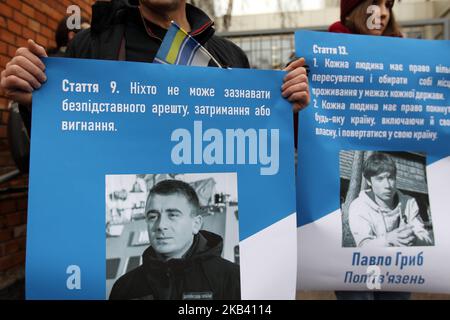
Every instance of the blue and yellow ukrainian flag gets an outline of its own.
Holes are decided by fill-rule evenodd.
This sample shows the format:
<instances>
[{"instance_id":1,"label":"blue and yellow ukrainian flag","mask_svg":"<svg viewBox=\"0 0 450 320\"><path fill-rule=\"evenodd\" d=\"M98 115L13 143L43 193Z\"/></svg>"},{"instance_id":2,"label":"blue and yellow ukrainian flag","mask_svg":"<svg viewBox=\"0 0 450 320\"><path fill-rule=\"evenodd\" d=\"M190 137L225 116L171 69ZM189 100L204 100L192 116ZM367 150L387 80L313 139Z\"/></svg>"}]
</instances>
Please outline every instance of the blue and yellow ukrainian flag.
<instances>
[{"instance_id":1,"label":"blue and yellow ukrainian flag","mask_svg":"<svg viewBox=\"0 0 450 320\"><path fill-rule=\"evenodd\" d=\"M168 30L165 36L158 52L154 60L154 63L183 65L200 66L208 66L211 61L219 67L221 67L211 54L183 29L179 27L176 23L172 21L171 26Z\"/></svg>"}]
</instances>

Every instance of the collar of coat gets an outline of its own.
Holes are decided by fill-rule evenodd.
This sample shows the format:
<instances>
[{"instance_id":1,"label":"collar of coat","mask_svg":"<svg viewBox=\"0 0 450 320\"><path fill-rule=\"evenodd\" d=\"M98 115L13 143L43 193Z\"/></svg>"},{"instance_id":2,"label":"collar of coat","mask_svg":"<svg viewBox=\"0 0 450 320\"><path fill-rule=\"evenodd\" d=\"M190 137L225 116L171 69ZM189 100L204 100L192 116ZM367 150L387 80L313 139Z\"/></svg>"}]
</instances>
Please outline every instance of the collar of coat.
<instances>
[{"instance_id":1,"label":"collar of coat","mask_svg":"<svg viewBox=\"0 0 450 320\"><path fill-rule=\"evenodd\" d=\"M160 256L151 246L144 251L143 256L143 265L147 270L152 271L166 272L169 269L175 272L185 272L194 261L207 260L216 257L220 257L223 249L223 239L217 234L203 230L201 230L194 238L193 243L190 248L186 253L182 259L171 259L167 261L163 261Z\"/></svg>"}]
</instances>

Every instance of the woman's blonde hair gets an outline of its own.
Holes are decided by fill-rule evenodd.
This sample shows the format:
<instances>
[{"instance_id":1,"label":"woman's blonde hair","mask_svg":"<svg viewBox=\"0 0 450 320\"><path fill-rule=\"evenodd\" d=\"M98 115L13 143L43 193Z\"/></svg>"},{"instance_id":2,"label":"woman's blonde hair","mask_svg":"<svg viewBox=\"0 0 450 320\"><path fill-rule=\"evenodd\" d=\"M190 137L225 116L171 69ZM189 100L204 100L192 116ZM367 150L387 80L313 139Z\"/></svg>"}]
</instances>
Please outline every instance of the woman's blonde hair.
<instances>
[{"instance_id":1,"label":"woman's blonde hair","mask_svg":"<svg viewBox=\"0 0 450 320\"><path fill-rule=\"evenodd\" d=\"M371 5L373 5L374 0L366 0L355 8L345 19L345 26L355 33L362 34L368 34L367 21L369 16L367 13L367 8ZM392 8L390 8L390 18L387 26L382 35L385 36L394 36L401 37L402 35L400 27L396 21Z\"/></svg>"}]
</instances>

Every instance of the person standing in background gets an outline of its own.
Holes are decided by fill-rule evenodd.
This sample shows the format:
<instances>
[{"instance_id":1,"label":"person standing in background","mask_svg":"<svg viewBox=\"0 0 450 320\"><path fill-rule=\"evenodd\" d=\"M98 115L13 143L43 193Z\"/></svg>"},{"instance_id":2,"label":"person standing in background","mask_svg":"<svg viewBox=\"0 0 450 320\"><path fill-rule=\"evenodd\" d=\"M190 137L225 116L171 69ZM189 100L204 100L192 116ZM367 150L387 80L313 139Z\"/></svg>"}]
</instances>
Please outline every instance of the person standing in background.
<instances>
[{"instance_id":1,"label":"person standing in background","mask_svg":"<svg viewBox=\"0 0 450 320\"><path fill-rule=\"evenodd\" d=\"M399 26L396 21L393 9L395 2L394 0L341 0L340 5L340 21L334 22L327 31L337 33L356 34L376 36L380 36L403 37ZM411 294L407 292L392 292L370 291L336 291L335 293L338 300L409 300ZM369 6L377 6L375 11L369 10Z\"/></svg>"}]
</instances>

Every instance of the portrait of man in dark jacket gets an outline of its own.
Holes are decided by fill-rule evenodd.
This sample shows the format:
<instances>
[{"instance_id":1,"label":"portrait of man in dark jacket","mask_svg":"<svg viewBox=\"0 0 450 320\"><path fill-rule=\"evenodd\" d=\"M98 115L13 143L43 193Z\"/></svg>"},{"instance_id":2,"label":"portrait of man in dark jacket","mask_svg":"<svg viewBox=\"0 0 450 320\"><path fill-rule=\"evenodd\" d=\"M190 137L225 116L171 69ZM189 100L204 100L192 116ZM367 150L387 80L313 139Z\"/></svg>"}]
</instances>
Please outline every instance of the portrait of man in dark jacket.
<instances>
[{"instance_id":1,"label":"portrait of man in dark jacket","mask_svg":"<svg viewBox=\"0 0 450 320\"><path fill-rule=\"evenodd\" d=\"M240 299L240 271L238 265L222 258L223 241L222 237L214 233L202 230L203 217L200 213L200 202L195 190L188 183L178 180L166 180L158 183L150 190L145 207L145 214L150 245L144 252L142 257L143 265L125 274L114 283L109 299L147 299L170 300L216 299Z\"/></svg>"}]
</instances>

